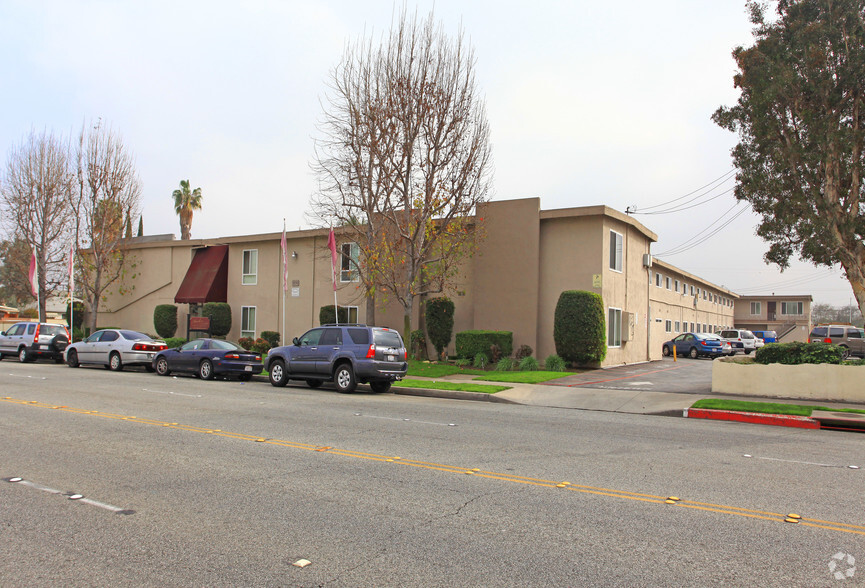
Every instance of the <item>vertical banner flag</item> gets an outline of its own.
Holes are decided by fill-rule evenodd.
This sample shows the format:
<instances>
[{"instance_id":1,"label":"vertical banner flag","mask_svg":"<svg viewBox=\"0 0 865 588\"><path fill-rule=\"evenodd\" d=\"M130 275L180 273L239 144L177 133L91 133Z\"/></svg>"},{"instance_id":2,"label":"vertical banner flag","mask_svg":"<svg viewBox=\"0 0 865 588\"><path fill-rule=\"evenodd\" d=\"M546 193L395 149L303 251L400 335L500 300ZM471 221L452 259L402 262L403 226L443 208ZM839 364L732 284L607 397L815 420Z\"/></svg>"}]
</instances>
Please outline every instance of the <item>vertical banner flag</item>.
<instances>
[{"instance_id":1,"label":"vertical banner flag","mask_svg":"<svg viewBox=\"0 0 865 588\"><path fill-rule=\"evenodd\" d=\"M283 258L283 288L284 292L288 290L287 281L288 277L287 260L287 247L285 227L284 228L280 244Z\"/></svg>"},{"instance_id":2,"label":"vertical banner flag","mask_svg":"<svg viewBox=\"0 0 865 588\"><path fill-rule=\"evenodd\" d=\"M36 256L34 251L31 258L29 269L29 278L31 286L32 295L37 296L38 290L38 270Z\"/></svg>"},{"instance_id":3,"label":"vertical banner flag","mask_svg":"<svg viewBox=\"0 0 865 588\"><path fill-rule=\"evenodd\" d=\"M334 232L332 228L331 228L329 233L327 245L331 252L332 270L332 276L333 290L336 291L337 289L336 270L337 264L337 251Z\"/></svg>"}]
</instances>

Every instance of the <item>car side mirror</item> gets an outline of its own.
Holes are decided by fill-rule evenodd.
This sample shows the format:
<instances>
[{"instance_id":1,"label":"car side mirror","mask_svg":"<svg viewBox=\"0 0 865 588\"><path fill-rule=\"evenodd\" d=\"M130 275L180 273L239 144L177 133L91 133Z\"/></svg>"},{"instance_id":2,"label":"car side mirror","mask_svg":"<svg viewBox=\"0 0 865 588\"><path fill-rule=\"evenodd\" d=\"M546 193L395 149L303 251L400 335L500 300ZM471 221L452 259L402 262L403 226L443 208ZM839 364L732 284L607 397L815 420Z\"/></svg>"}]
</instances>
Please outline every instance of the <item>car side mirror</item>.
<instances>
[{"instance_id":1,"label":"car side mirror","mask_svg":"<svg viewBox=\"0 0 865 588\"><path fill-rule=\"evenodd\" d=\"M0 336L5 336L6 334L6 332L4 331L0 331Z\"/></svg>"},{"instance_id":2,"label":"car side mirror","mask_svg":"<svg viewBox=\"0 0 865 588\"><path fill-rule=\"evenodd\" d=\"M292 341L295 346L299 346L300 345L299 341L297 337L294 337Z\"/></svg>"}]
</instances>

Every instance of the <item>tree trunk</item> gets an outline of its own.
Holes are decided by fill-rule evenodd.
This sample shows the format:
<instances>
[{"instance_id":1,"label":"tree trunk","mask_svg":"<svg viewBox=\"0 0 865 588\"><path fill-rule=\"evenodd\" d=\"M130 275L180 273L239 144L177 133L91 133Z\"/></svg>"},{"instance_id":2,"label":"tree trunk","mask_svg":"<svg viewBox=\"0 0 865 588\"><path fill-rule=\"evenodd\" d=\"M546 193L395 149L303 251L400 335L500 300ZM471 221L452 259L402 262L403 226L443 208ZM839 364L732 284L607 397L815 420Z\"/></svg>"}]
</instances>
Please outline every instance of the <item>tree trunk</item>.
<instances>
[{"instance_id":1,"label":"tree trunk","mask_svg":"<svg viewBox=\"0 0 865 588\"><path fill-rule=\"evenodd\" d=\"M366 324L371 326L375 326L375 299L374 295L367 295L366 300Z\"/></svg>"}]
</instances>

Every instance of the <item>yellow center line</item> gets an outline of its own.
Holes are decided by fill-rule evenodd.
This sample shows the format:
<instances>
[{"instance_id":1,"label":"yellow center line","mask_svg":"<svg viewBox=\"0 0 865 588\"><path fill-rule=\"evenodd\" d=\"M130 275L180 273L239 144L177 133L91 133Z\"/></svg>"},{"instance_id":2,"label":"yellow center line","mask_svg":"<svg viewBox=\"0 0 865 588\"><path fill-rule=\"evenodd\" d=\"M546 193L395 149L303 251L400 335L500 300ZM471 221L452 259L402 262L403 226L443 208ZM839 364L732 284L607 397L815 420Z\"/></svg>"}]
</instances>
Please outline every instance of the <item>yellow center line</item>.
<instances>
[{"instance_id":1,"label":"yellow center line","mask_svg":"<svg viewBox=\"0 0 865 588\"><path fill-rule=\"evenodd\" d=\"M390 462L399 465L456 474L470 474L476 477L553 489L562 488L576 492L660 504L666 504L667 497L649 494L575 484L565 482L486 471L464 467L349 450L319 445L289 441L176 423L56 405L33 401L26 401L3 396L2 401L29 407L46 408L82 415L95 416L145 425L165 427L183 431L206 434L244 441L249 441L346 457L381 462ZM740 507L676 499L674 506L690 509L784 523L788 515ZM865 535L865 526L802 517L799 524L809 527L838 532Z\"/></svg>"}]
</instances>

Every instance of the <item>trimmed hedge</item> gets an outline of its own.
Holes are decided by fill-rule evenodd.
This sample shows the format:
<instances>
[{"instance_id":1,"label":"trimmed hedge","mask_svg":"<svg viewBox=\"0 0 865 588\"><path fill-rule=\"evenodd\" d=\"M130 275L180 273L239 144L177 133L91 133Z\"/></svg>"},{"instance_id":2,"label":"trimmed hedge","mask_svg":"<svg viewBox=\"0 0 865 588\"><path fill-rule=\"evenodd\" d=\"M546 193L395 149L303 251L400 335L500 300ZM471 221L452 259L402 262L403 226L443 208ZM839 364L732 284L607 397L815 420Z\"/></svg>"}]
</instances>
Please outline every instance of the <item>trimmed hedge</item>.
<instances>
[{"instance_id":1,"label":"trimmed hedge","mask_svg":"<svg viewBox=\"0 0 865 588\"><path fill-rule=\"evenodd\" d=\"M228 303L218 302L208 302L203 305L202 310L202 316L210 318L211 330L212 337L224 337L230 332L232 323L231 307Z\"/></svg>"},{"instance_id":2,"label":"trimmed hedge","mask_svg":"<svg viewBox=\"0 0 865 588\"><path fill-rule=\"evenodd\" d=\"M606 356L607 351L606 338L606 325L603 298L594 292L572 290L562 292L555 310L554 321L554 340L557 354L564 360L578 365L600 364Z\"/></svg>"},{"instance_id":3,"label":"trimmed hedge","mask_svg":"<svg viewBox=\"0 0 865 588\"><path fill-rule=\"evenodd\" d=\"M170 304L164 304L155 306L153 319L155 329L158 335L164 339L171 338L175 335L177 328L177 306Z\"/></svg>"},{"instance_id":4,"label":"trimmed hedge","mask_svg":"<svg viewBox=\"0 0 865 588\"><path fill-rule=\"evenodd\" d=\"M754 359L756 363L765 364L777 363L790 365L807 364L841 364L843 360L843 351L839 345L823 343L814 343L792 342L790 343L770 343L756 350Z\"/></svg>"},{"instance_id":5,"label":"trimmed hedge","mask_svg":"<svg viewBox=\"0 0 865 588\"><path fill-rule=\"evenodd\" d=\"M512 354L513 348L513 333L509 331L470 330L457 333L455 340L455 350L458 357L471 359L475 358L478 354L484 354L491 363L492 357L490 349L492 345L497 345L501 351L502 357L508 357Z\"/></svg>"},{"instance_id":6,"label":"trimmed hedge","mask_svg":"<svg viewBox=\"0 0 865 588\"><path fill-rule=\"evenodd\" d=\"M169 338L164 338L164 340L169 349L179 347L187 342L186 338L174 337L167 337Z\"/></svg>"},{"instance_id":7,"label":"trimmed hedge","mask_svg":"<svg viewBox=\"0 0 865 588\"><path fill-rule=\"evenodd\" d=\"M333 324L337 322L336 318L336 314L334 311L334 305L320 307L319 320L320 325ZM348 307L339 307L338 311L339 315L339 323L344 324L348 323Z\"/></svg>"},{"instance_id":8,"label":"trimmed hedge","mask_svg":"<svg viewBox=\"0 0 865 588\"><path fill-rule=\"evenodd\" d=\"M430 341L436 350L439 359L452 338L454 322L454 305L453 301L446 297L437 297L426 300L426 307L425 311L427 331Z\"/></svg>"},{"instance_id":9,"label":"trimmed hedge","mask_svg":"<svg viewBox=\"0 0 865 588\"><path fill-rule=\"evenodd\" d=\"M261 337L268 342L271 348L279 346L280 340L280 333L273 331L261 331Z\"/></svg>"}]
</instances>

